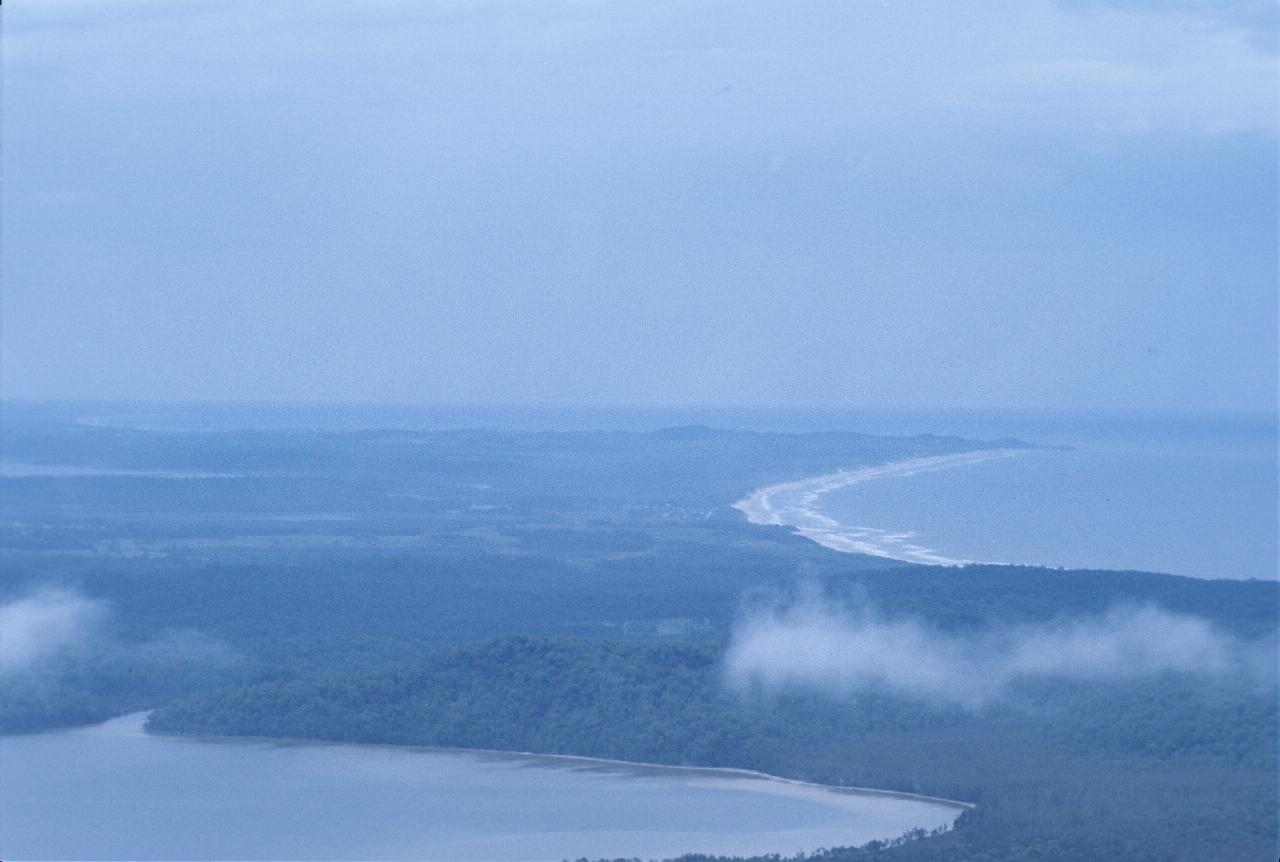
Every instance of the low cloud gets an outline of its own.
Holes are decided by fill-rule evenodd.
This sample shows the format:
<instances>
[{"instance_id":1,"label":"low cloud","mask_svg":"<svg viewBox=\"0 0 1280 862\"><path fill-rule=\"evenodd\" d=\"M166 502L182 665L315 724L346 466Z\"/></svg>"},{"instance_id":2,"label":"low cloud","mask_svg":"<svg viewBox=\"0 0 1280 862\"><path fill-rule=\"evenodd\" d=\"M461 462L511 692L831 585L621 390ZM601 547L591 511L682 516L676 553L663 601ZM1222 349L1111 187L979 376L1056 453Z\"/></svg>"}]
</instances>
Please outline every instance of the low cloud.
<instances>
[{"instance_id":1,"label":"low cloud","mask_svg":"<svg viewBox=\"0 0 1280 862\"><path fill-rule=\"evenodd\" d=\"M105 605L73 591L57 589L47 589L0 605L0 673L12 673L31 669L45 660L84 646L97 635L106 612Z\"/></svg>"},{"instance_id":2,"label":"low cloud","mask_svg":"<svg viewBox=\"0 0 1280 862\"><path fill-rule=\"evenodd\" d=\"M1124 680L1167 673L1214 675L1248 673L1255 664L1257 648L1226 634L1204 619L1147 606L1119 606L1105 613L1028 626L1014 626L961 634L946 633L914 619L888 620L869 608L848 609L818 600L812 600L748 616L737 625L725 659L727 681L740 690L806 687L846 696L877 688L923 700L978 708L1008 692L1017 682L1044 679Z\"/></svg>"}]
</instances>

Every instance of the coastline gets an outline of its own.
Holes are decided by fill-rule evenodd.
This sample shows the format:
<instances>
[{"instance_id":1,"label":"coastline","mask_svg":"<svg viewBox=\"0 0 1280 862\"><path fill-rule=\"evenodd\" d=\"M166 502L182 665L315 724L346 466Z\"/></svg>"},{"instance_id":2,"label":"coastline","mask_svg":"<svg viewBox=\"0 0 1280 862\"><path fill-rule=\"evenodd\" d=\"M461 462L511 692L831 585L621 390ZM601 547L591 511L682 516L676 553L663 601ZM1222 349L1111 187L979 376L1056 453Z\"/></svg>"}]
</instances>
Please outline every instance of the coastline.
<instances>
[{"instance_id":1,"label":"coastline","mask_svg":"<svg viewBox=\"0 0 1280 862\"><path fill-rule=\"evenodd\" d=\"M991 449L944 455L920 457L878 465L850 469L758 488L732 504L753 524L790 527L796 534L837 552L863 554L910 563L945 566L964 566L978 561L947 557L912 542L914 532L895 532L874 527L845 525L821 513L816 506L821 497L836 490L876 479L911 475L980 463L1017 454L1019 449Z\"/></svg>"},{"instance_id":2,"label":"coastline","mask_svg":"<svg viewBox=\"0 0 1280 862\"><path fill-rule=\"evenodd\" d=\"M723 782L736 783L750 781L773 786L757 788L761 793L782 788L781 795L801 796L821 802L827 795L869 797L925 803L962 812L975 809L974 803L923 794L877 788L825 784L780 776L744 768L676 765L577 755L543 753L519 750L354 742L293 737L239 736L208 734L188 734L166 731L153 731L144 727L148 711L118 717L95 725L82 726L77 729L128 735L141 735L199 742L261 744L296 746L352 747L390 751L480 756L494 759L529 761L547 766L625 771L641 775L648 773L686 776L696 783Z\"/></svg>"}]
</instances>

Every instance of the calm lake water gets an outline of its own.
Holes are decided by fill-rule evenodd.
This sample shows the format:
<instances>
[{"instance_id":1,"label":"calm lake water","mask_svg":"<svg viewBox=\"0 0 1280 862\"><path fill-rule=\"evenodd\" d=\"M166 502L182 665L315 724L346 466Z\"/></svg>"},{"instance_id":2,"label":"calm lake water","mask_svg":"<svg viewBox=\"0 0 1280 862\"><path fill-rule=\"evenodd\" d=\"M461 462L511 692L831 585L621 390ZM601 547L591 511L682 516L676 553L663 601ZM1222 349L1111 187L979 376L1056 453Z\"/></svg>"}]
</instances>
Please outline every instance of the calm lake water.
<instances>
[{"instance_id":1,"label":"calm lake water","mask_svg":"<svg viewBox=\"0 0 1280 862\"><path fill-rule=\"evenodd\" d=\"M692 851L732 854L787 853L897 836L914 827L932 828L953 822L959 808L918 800L848 793L710 770L673 770L532 757L365 746L205 740L150 736L141 731L142 716L129 716L94 727L0 738L0 855L5 859L293 859L554 860L584 856L663 857Z\"/></svg>"}]
</instances>

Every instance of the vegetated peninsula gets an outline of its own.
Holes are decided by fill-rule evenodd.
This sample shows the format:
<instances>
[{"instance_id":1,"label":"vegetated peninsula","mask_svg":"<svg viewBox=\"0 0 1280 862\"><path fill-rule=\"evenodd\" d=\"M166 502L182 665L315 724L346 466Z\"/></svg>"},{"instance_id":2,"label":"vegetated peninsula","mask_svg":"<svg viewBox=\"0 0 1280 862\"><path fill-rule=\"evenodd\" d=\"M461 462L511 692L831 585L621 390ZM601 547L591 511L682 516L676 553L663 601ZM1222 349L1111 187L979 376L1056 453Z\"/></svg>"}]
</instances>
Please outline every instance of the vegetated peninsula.
<instances>
[{"instance_id":1,"label":"vegetated peninsula","mask_svg":"<svg viewBox=\"0 0 1280 862\"><path fill-rule=\"evenodd\" d=\"M7 659L0 727L9 732L80 723L147 708L154 731L537 751L680 765L745 768L820 783L880 788L974 802L951 832L898 843L829 851L830 859L1265 859L1274 856L1277 806L1274 666L1276 584L1002 566L935 567L831 550L784 529L750 523L729 505L762 486L909 460L1002 450L1025 444L930 437L888 438L851 434L770 434L683 428L650 433L148 431L77 424L31 414L6 423L4 487L4 612L59 614L68 637ZM1153 628L1176 627L1189 650L1151 648ZM815 663L798 641L857 656L857 662Z\"/></svg>"}]
</instances>

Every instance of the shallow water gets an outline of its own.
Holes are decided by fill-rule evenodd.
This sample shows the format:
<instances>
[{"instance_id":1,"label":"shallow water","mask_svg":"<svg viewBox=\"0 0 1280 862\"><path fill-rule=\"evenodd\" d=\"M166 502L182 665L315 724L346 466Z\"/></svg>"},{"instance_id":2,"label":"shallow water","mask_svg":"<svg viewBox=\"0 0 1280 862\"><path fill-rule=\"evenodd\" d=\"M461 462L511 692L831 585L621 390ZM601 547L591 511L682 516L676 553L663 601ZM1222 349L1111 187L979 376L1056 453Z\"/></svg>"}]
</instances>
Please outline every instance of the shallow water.
<instances>
[{"instance_id":1,"label":"shallow water","mask_svg":"<svg viewBox=\"0 0 1280 862\"><path fill-rule=\"evenodd\" d=\"M678 770L526 756L399 749L391 747L204 740L153 736L141 732L141 716L130 716L90 728L0 738L0 856L6 859L299 859L548 860L586 856L671 856L686 852L736 854L787 853L897 836L914 827L932 828L953 822L959 808L920 800L835 792L817 787L710 770Z\"/></svg>"},{"instance_id":2,"label":"shallow water","mask_svg":"<svg viewBox=\"0 0 1280 862\"><path fill-rule=\"evenodd\" d=\"M847 528L860 528L893 556L904 545L941 559L1030 564L1066 567L1145 570L1209 578L1277 578L1279 568L1276 439L1245 428L1235 434L1229 427L1216 433L1078 434L1071 441L1074 449L1024 451L1005 457L956 464L952 469L902 473L833 490L816 500L813 511Z\"/></svg>"}]
</instances>

